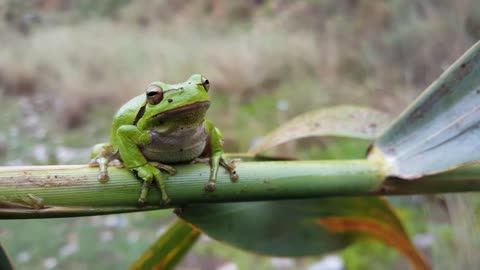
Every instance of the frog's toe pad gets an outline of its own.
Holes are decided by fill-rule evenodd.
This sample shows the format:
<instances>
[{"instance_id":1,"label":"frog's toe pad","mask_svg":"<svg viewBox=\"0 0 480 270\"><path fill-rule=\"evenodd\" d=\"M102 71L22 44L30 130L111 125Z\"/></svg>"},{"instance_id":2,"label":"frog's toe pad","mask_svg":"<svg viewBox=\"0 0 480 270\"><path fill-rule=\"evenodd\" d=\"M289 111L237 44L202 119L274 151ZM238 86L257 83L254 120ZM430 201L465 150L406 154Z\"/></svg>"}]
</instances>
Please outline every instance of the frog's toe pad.
<instances>
[{"instance_id":1,"label":"frog's toe pad","mask_svg":"<svg viewBox=\"0 0 480 270\"><path fill-rule=\"evenodd\" d=\"M205 187L205 191L210 192L212 192L216 190L216 183L214 182L209 182Z\"/></svg>"},{"instance_id":2,"label":"frog's toe pad","mask_svg":"<svg viewBox=\"0 0 480 270\"><path fill-rule=\"evenodd\" d=\"M232 182L237 182L239 179L239 175L234 171L233 170L230 176Z\"/></svg>"},{"instance_id":3,"label":"frog's toe pad","mask_svg":"<svg viewBox=\"0 0 480 270\"><path fill-rule=\"evenodd\" d=\"M91 167L99 167L100 164L98 162L96 158L93 158L95 159L91 159L88 163L88 166Z\"/></svg>"},{"instance_id":4,"label":"frog's toe pad","mask_svg":"<svg viewBox=\"0 0 480 270\"><path fill-rule=\"evenodd\" d=\"M170 204L171 200L170 198L165 198L167 199L162 199L160 202L160 206L166 206Z\"/></svg>"},{"instance_id":5,"label":"frog's toe pad","mask_svg":"<svg viewBox=\"0 0 480 270\"><path fill-rule=\"evenodd\" d=\"M98 181L101 183L105 183L109 181L109 176L107 172L100 172L98 176Z\"/></svg>"},{"instance_id":6,"label":"frog's toe pad","mask_svg":"<svg viewBox=\"0 0 480 270\"><path fill-rule=\"evenodd\" d=\"M145 200L141 198L139 198L137 202L139 207L144 207L145 205Z\"/></svg>"}]
</instances>

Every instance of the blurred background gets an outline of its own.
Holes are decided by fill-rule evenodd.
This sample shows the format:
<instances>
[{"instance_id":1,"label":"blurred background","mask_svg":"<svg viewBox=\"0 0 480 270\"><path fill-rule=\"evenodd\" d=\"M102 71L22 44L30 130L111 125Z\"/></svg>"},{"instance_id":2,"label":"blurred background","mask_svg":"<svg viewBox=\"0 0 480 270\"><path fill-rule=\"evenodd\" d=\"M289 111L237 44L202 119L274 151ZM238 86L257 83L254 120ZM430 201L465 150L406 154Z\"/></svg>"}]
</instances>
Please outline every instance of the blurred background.
<instances>
[{"instance_id":1,"label":"blurred background","mask_svg":"<svg viewBox=\"0 0 480 270\"><path fill-rule=\"evenodd\" d=\"M32 0L28 1L0 0L0 166L87 163L91 145L108 140L111 119L116 109L132 97L141 93L150 82L157 80L173 83L184 81L193 73L201 73L210 80L212 103L208 116L225 134L227 152L244 152L260 137L290 118L313 109L340 104L364 105L397 115L433 80L480 37L480 2L471 0L388 0L311 0L307 1L269 0L228 1L216 0L140 0ZM170 211L69 219L0 221L0 239L18 269L124 269L143 253L174 216ZM480 196L473 194L430 196L390 197L416 245L437 269L474 269L480 266L478 251L480 247ZM178 269L216 269L223 270L246 269L405 269L408 263L394 251L376 242L360 243L327 258L304 258L300 259L270 258L249 254L202 237ZM299 158L362 158L368 142L329 138L301 140L293 151Z\"/></svg>"}]
</instances>

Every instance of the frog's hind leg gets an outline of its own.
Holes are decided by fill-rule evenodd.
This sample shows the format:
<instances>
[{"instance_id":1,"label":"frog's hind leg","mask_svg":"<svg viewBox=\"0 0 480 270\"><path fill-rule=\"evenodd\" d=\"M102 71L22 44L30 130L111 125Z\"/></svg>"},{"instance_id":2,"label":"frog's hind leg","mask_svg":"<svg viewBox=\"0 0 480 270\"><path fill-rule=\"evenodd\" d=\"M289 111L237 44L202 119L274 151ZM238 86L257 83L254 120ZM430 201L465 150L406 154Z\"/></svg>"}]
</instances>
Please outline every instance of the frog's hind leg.
<instances>
[{"instance_id":1,"label":"frog's hind leg","mask_svg":"<svg viewBox=\"0 0 480 270\"><path fill-rule=\"evenodd\" d=\"M146 202L148 193L151 185L154 181L157 183L161 193L161 205L167 205L170 203L170 199L166 191L164 180L161 173L153 163L155 162L151 162L142 166L132 169L135 173L137 177L141 178L143 181L140 198L138 200L139 206L144 206L145 202Z\"/></svg>"},{"instance_id":2,"label":"frog's hind leg","mask_svg":"<svg viewBox=\"0 0 480 270\"><path fill-rule=\"evenodd\" d=\"M99 172L98 179L101 183L105 183L109 180L108 171L108 166L124 167L123 163L120 161L119 157L118 152L114 150L112 145L108 143L102 143L94 146L91 153L91 159L88 166L95 167L99 166Z\"/></svg>"},{"instance_id":3,"label":"frog's hind leg","mask_svg":"<svg viewBox=\"0 0 480 270\"><path fill-rule=\"evenodd\" d=\"M161 205L165 205L169 204L170 200L166 192L166 188L163 177L162 177L161 173L157 173L155 177L157 185L160 190L162 197ZM170 175L175 175L177 172L177 170L171 166L158 162L149 161L151 162L148 162L156 168L169 174ZM143 192L148 192L148 185L144 184L142 187L141 199L139 201L140 205L142 202L141 200L145 201L146 199L146 193Z\"/></svg>"}]
</instances>

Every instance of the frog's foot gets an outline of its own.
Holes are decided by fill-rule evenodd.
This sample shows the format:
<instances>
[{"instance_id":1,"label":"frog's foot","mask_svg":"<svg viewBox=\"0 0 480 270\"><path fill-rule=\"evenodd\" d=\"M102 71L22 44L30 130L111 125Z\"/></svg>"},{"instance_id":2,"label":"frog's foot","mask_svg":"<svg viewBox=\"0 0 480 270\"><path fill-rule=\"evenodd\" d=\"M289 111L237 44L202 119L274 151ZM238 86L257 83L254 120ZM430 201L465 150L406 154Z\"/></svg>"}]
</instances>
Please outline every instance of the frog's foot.
<instances>
[{"instance_id":1,"label":"frog's foot","mask_svg":"<svg viewBox=\"0 0 480 270\"><path fill-rule=\"evenodd\" d=\"M109 178L108 171L108 167L111 166L122 168L124 167L124 165L120 160L116 159L111 160L107 157L100 156L100 157L93 158L88 164L91 167L99 167L99 171L98 178L99 182L104 183L108 182Z\"/></svg>"},{"instance_id":2,"label":"frog's foot","mask_svg":"<svg viewBox=\"0 0 480 270\"><path fill-rule=\"evenodd\" d=\"M219 161L219 164L223 167L229 172L232 182L236 182L238 179L239 178L237 174L236 175L235 167L236 169L235 162L237 160L232 160L228 162L223 158L222 157ZM210 159L208 158L198 158L198 157L193 160L192 160L191 164L202 163L206 164L210 164Z\"/></svg>"},{"instance_id":3,"label":"frog's foot","mask_svg":"<svg viewBox=\"0 0 480 270\"><path fill-rule=\"evenodd\" d=\"M234 182L238 181L239 177L235 170L236 166L234 160L232 160L228 162L223 158L220 158L220 165L225 168L228 172L230 176L231 181Z\"/></svg>"},{"instance_id":4,"label":"frog's foot","mask_svg":"<svg viewBox=\"0 0 480 270\"><path fill-rule=\"evenodd\" d=\"M97 178L99 182L104 183L108 182L109 178L108 173L108 165L109 161L108 158L102 157L96 157L89 162L89 166L92 167L99 167L99 173Z\"/></svg>"},{"instance_id":5,"label":"frog's foot","mask_svg":"<svg viewBox=\"0 0 480 270\"><path fill-rule=\"evenodd\" d=\"M239 178L239 177L235 170L236 167L234 161L231 161L227 162L227 159L222 156L224 155L221 156L213 157L213 163L210 159L211 166L210 164L210 178L207 185L206 185L204 189L208 192L212 192L216 190L217 171L219 167L220 166L224 167L228 172L230 176L230 178L232 182L236 182Z\"/></svg>"},{"instance_id":6,"label":"frog's foot","mask_svg":"<svg viewBox=\"0 0 480 270\"><path fill-rule=\"evenodd\" d=\"M88 163L90 167L99 167L99 173L98 178L99 182L104 183L109 180L108 171L108 166L123 167L123 163L119 159L111 144L107 143L102 143L94 146L92 150L91 156L92 158L89 163Z\"/></svg>"},{"instance_id":7,"label":"frog's foot","mask_svg":"<svg viewBox=\"0 0 480 270\"><path fill-rule=\"evenodd\" d=\"M149 162L151 165L173 176L174 175L177 173L177 170L171 166L157 162Z\"/></svg>"},{"instance_id":8,"label":"frog's foot","mask_svg":"<svg viewBox=\"0 0 480 270\"><path fill-rule=\"evenodd\" d=\"M147 199L148 192L153 181L156 181L161 192L161 205L166 205L170 203L170 199L166 192L166 190L162 175L161 173L156 167L149 163L146 164L133 169L136 173L138 177L144 181L142 187L140 196L138 200L138 204L143 207Z\"/></svg>"},{"instance_id":9,"label":"frog's foot","mask_svg":"<svg viewBox=\"0 0 480 270\"><path fill-rule=\"evenodd\" d=\"M212 192L216 190L216 183L215 181L211 181L211 179L205 187L205 191L210 192Z\"/></svg>"}]
</instances>

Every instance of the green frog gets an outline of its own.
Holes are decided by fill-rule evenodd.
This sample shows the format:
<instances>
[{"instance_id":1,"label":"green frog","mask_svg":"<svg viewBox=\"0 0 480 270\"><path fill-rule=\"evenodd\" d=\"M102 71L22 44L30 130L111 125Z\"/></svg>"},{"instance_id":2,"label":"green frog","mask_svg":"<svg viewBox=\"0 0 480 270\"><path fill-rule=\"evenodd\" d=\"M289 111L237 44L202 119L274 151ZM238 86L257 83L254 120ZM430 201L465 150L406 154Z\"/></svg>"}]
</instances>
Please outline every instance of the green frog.
<instances>
[{"instance_id":1,"label":"green frog","mask_svg":"<svg viewBox=\"0 0 480 270\"><path fill-rule=\"evenodd\" d=\"M140 196L138 201L141 206L145 203L149 188L153 181L157 183L161 192L162 204L168 204L170 201L160 169L174 176L176 170L168 164L182 163L209 158L210 174L205 190L212 193L215 189L217 174L220 166L224 167L230 175L232 182L237 181L239 177L236 173L234 163L228 161L224 154L222 134L205 116L210 104L210 98L208 94L210 86L209 81L201 75L195 73L185 82L174 84L169 84L161 82L153 82L146 88L146 93L135 97L122 106L115 115L112 125L110 142L93 146L91 166L99 166L99 181L106 183L109 179L107 167L113 164L119 167L123 166L134 172L143 182Z\"/></svg>"}]
</instances>

